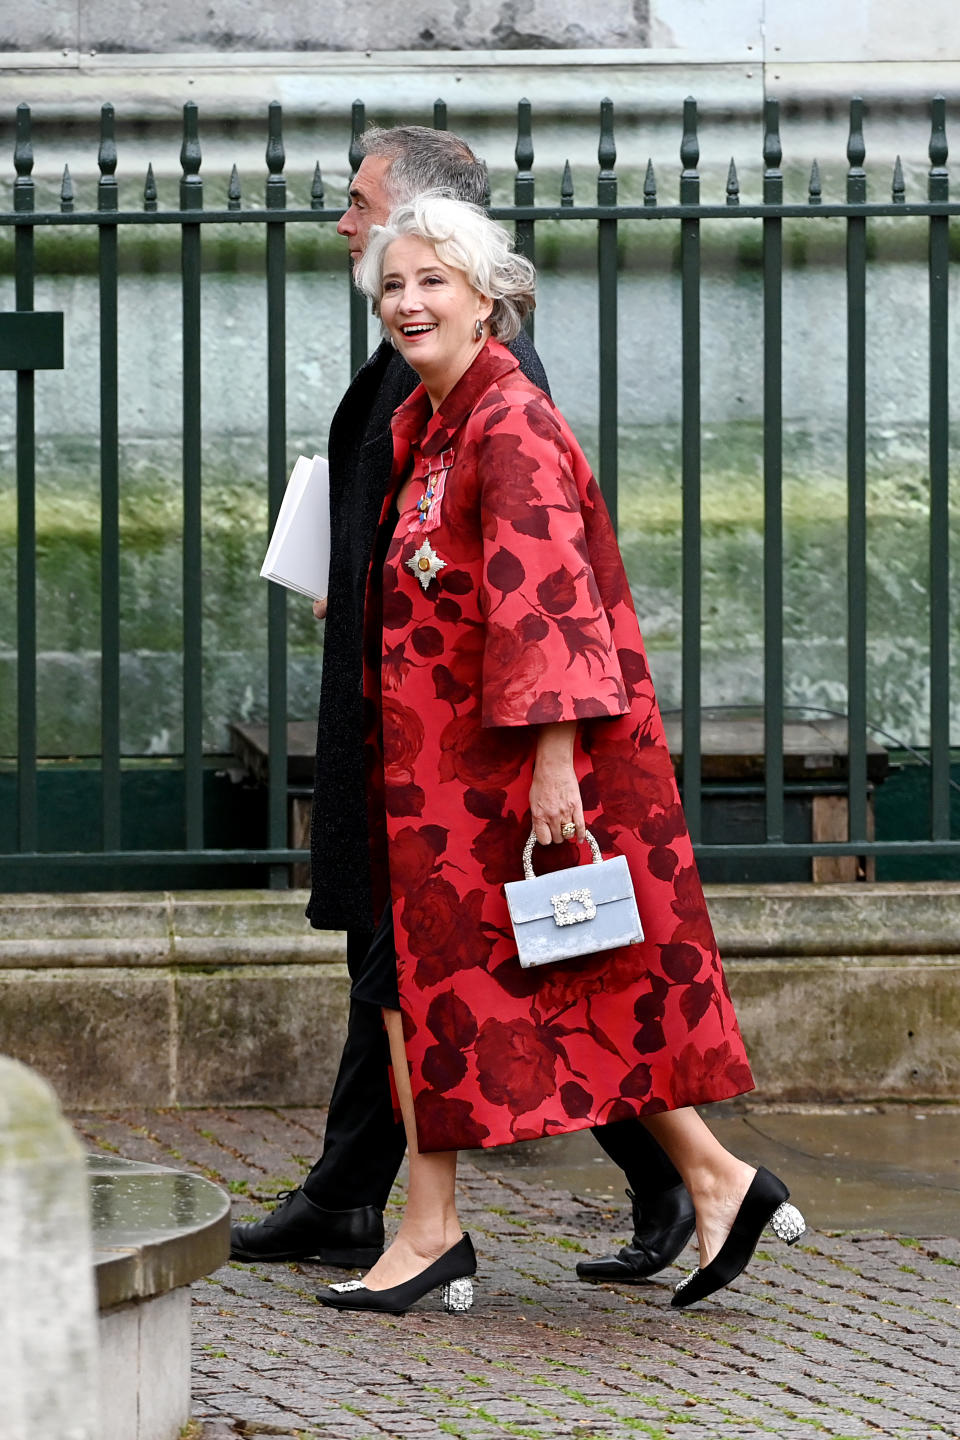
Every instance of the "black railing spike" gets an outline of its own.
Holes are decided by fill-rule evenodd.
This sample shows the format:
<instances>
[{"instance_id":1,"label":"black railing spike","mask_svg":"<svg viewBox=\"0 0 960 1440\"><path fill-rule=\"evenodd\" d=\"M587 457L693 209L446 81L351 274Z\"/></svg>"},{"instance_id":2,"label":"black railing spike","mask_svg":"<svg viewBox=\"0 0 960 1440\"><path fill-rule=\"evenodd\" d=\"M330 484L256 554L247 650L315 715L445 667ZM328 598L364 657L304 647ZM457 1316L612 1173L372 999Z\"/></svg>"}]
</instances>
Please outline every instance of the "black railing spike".
<instances>
[{"instance_id":1,"label":"black railing spike","mask_svg":"<svg viewBox=\"0 0 960 1440\"><path fill-rule=\"evenodd\" d=\"M905 182L900 154L896 156L891 189L891 197L894 204L905 204Z\"/></svg>"},{"instance_id":2,"label":"black railing spike","mask_svg":"<svg viewBox=\"0 0 960 1440\"><path fill-rule=\"evenodd\" d=\"M324 188L320 164L316 162L312 180L310 195L310 209L322 209L324 206Z\"/></svg>"},{"instance_id":3,"label":"black railing spike","mask_svg":"<svg viewBox=\"0 0 960 1440\"><path fill-rule=\"evenodd\" d=\"M574 187L571 169L569 159L566 158L562 174L560 190L561 206L568 207L574 205Z\"/></svg>"},{"instance_id":4,"label":"black railing spike","mask_svg":"<svg viewBox=\"0 0 960 1440\"><path fill-rule=\"evenodd\" d=\"M16 133L14 151L14 164L17 177L22 179L30 176L34 162L34 155L32 143L32 126L30 106L22 101L17 107L16 116Z\"/></svg>"},{"instance_id":5,"label":"black railing spike","mask_svg":"<svg viewBox=\"0 0 960 1440\"><path fill-rule=\"evenodd\" d=\"M614 104L611 98L605 98L601 101L600 116L600 133L598 147L598 161L599 169L597 185L597 196L598 204L616 206L618 183L614 167L616 162L616 147L614 131Z\"/></svg>"},{"instance_id":6,"label":"black railing spike","mask_svg":"<svg viewBox=\"0 0 960 1440\"><path fill-rule=\"evenodd\" d=\"M683 106L683 131L680 149L681 164L688 177L699 179L697 168L700 156L700 150L697 129L698 120L697 111L697 100L693 97L686 97Z\"/></svg>"},{"instance_id":7,"label":"black railing spike","mask_svg":"<svg viewBox=\"0 0 960 1440\"><path fill-rule=\"evenodd\" d=\"M822 185L818 162L815 157L812 163L808 185L808 203L811 205L819 205L822 201Z\"/></svg>"},{"instance_id":8,"label":"black railing spike","mask_svg":"<svg viewBox=\"0 0 960 1440\"><path fill-rule=\"evenodd\" d=\"M615 178L614 171L617 155L614 130L614 101L608 97L601 100L600 119L600 133L598 147L598 165L601 179Z\"/></svg>"},{"instance_id":9,"label":"black railing spike","mask_svg":"<svg viewBox=\"0 0 960 1440\"><path fill-rule=\"evenodd\" d=\"M108 102L102 105L101 111L100 137L97 161L101 176L114 176L117 165L117 151L115 135L115 114L113 105Z\"/></svg>"},{"instance_id":10,"label":"black railing spike","mask_svg":"<svg viewBox=\"0 0 960 1440\"><path fill-rule=\"evenodd\" d=\"M14 163L16 174L14 185L14 210L29 210L33 208L35 187L32 175L34 156L32 141L32 127L30 106L22 102L17 106L16 119L16 134L14 152Z\"/></svg>"},{"instance_id":11,"label":"black railing spike","mask_svg":"<svg viewBox=\"0 0 960 1440\"><path fill-rule=\"evenodd\" d=\"M189 101L183 105L183 139L180 154L180 160L182 172L180 183L180 197L181 209L198 209L202 207L203 195L202 187L203 183L199 173L202 159L199 137L198 118L198 108L196 102Z\"/></svg>"},{"instance_id":12,"label":"black railing spike","mask_svg":"<svg viewBox=\"0 0 960 1440\"><path fill-rule=\"evenodd\" d=\"M72 213L74 209L75 194L73 182L69 170L69 166L65 164L60 189L60 209L62 213Z\"/></svg>"},{"instance_id":13,"label":"black railing spike","mask_svg":"<svg viewBox=\"0 0 960 1440\"><path fill-rule=\"evenodd\" d=\"M158 193L152 163L148 163L143 192L143 207L145 212L152 213L158 210Z\"/></svg>"},{"instance_id":14,"label":"black railing spike","mask_svg":"<svg viewBox=\"0 0 960 1440\"><path fill-rule=\"evenodd\" d=\"M779 173L782 160L782 148L779 130L779 101L770 97L764 103L764 135L762 151L765 169L768 174Z\"/></svg>"},{"instance_id":15,"label":"black railing spike","mask_svg":"<svg viewBox=\"0 0 960 1440\"><path fill-rule=\"evenodd\" d=\"M846 152L849 165L847 177L847 203L864 203L866 199L866 174L863 164L866 153L863 125L864 111L864 103L862 97L854 97L850 103L850 127Z\"/></svg>"},{"instance_id":16,"label":"black railing spike","mask_svg":"<svg viewBox=\"0 0 960 1440\"><path fill-rule=\"evenodd\" d=\"M535 197L535 181L533 173L534 151L532 136L532 108L528 99L521 99L518 104L517 115L517 139L515 149L515 162L517 167L514 183L514 203L518 206L533 205ZM522 229L518 234L517 242L518 247L524 242Z\"/></svg>"},{"instance_id":17,"label":"black railing spike","mask_svg":"<svg viewBox=\"0 0 960 1440\"><path fill-rule=\"evenodd\" d=\"M517 179L532 180L532 169L534 161L534 150L532 138L532 109L530 101L524 98L518 102L517 113L517 138L514 157L517 170Z\"/></svg>"},{"instance_id":18,"label":"black railing spike","mask_svg":"<svg viewBox=\"0 0 960 1440\"><path fill-rule=\"evenodd\" d=\"M731 157L726 182L726 202L728 206L735 206L739 204L740 198L740 186L734 157Z\"/></svg>"},{"instance_id":19,"label":"black railing spike","mask_svg":"<svg viewBox=\"0 0 960 1440\"><path fill-rule=\"evenodd\" d=\"M683 131L680 148L680 156L682 167L680 181L680 204L699 204L699 193L700 179L697 167L699 162L700 152L697 130L697 101L692 97L686 97L683 106Z\"/></svg>"},{"instance_id":20,"label":"black railing spike","mask_svg":"<svg viewBox=\"0 0 960 1440\"><path fill-rule=\"evenodd\" d=\"M928 197L931 202L946 201L949 197L948 145L947 141L945 99L943 95L936 95L931 102L931 136L928 150L931 166L928 176Z\"/></svg>"},{"instance_id":21,"label":"black railing spike","mask_svg":"<svg viewBox=\"0 0 960 1440\"><path fill-rule=\"evenodd\" d=\"M351 138L348 155L351 176L356 174L364 157L359 142L365 128L366 128L365 105L362 100L355 100L352 105L351 112Z\"/></svg>"},{"instance_id":22,"label":"black railing spike","mask_svg":"<svg viewBox=\"0 0 960 1440\"><path fill-rule=\"evenodd\" d=\"M268 208L281 208L285 205L286 183L283 171L286 157L282 133L282 107L279 101L271 101L268 107L268 137L265 155L268 172L266 183L266 204Z\"/></svg>"},{"instance_id":23,"label":"black railing spike","mask_svg":"<svg viewBox=\"0 0 960 1440\"><path fill-rule=\"evenodd\" d=\"M643 185L643 202L645 206L651 207L657 205L657 184L654 166L651 157L647 163Z\"/></svg>"},{"instance_id":24,"label":"black railing spike","mask_svg":"<svg viewBox=\"0 0 960 1440\"><path fill-rule=\"evenodd\" d=\"M779 130L779 101L770 97L764 103L764 132L762 152L764 164L763 179L763 200L765 204L780 205L783 199L782 148Z\"/></svg>"},{"instance_id":25,"label":"black railing spike","mask_svg":"<svg viewBox=\"0 0 960 1440\"><path fill-rule=\"evenodd\" d=\"M242 190L237 164L233 163L227 189L228 211L239 211L242 207Z\"/></svg>"},{"instance_id":26,"label":"black railing spike","mask_svg":"<svg viewBox=\"0 0 960 1440\"><path fill-rule=\"evenodd\" d=\"M598 167L597 198L600 205L616 205L618 185L615 167L617 154L614 129L614 101L608 97L601 100L600 115L600 133L598 147Z\"/></svg>"},{"instance_id":27,"label":"black railing spike","mask_svg":"<svg viewBox=\"0 0 960 1440\"><path fill-rule=\"evenodd\" d=\"M437 99L434 103L433 110L433 128L436 130L446 131L448 127L447 110L447 106L445 101L441 99Z\"/></svg>"},{"instance_id":28,"label":"black railing spike","mask_svg":"<svg viewBox=\"0 0 960 1440\"><path fill-rule=\"evenodd\" d=\"M117 185L115 174L117 163L117 151L115 135L115 114L113 105L108 102L102 105L101 112L100 137L97 162L100 173L100 179L98 185L98 210L113 210L118 208Z\"/></svg>"}]
</instances>

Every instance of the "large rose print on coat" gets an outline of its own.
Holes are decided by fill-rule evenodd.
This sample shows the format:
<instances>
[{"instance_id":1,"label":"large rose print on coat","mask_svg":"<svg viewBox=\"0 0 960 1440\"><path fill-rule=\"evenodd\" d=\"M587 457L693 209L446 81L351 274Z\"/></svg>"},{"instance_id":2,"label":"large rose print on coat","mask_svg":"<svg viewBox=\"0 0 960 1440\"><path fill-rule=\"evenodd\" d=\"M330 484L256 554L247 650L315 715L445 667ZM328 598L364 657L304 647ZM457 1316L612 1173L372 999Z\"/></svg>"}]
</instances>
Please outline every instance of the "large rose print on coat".
<instances>
[{"instance_id":1,"label":"large rose print on coat","mask_svg":"<svg viewBox=\"0 0 960 1440\"><path fill-rule=\"evenodd\" d=\"M404 705L390 693L384 691L382 703L384 775L387 812L392 816L421 815L425 801L424 791L414 781L414 769L424 741L424 725L416 711Z\"/></svg>"},{"instance_id":2,"label":"large rose print on coat","mask_svg":"<svg viewBox=\"0 0 960 1440\"><path fill-rule=\"evenodd\" d=\"M626 738L605 742L601 734L593 753L593 766L598 789L603 798L603 809L606 819L631 830L635 829L654 805L667 810L676 800L676 790L671 761L666 746L653 743L636 745Z\"/></svg>"},{"instance_id":3,"label":"large rose print on coat","mask_svg":"<svg viewBox=\"0 0 960 1440\"><path fill-rule=\"evenodd\" d=\"M724 1080L740 1094L753 1088L753 1076L744 1057L738 1034L736 1048L727 1040L701 1051L692 1043L686 1045L673 1058L674 1090L679 1105L686 1103L685 1096L702 1092Z\"/></svg>"},{"instance_id":4,"label":"large rose print on coat","mask_svg":"<svg viewBox=\"0 0 960 1440\"><path fill-rule=\"evenodd\" d=\"M436 1150L470 1148L480 1147L490 1134L490 1129L475 1117L471 1103L467 1100L450 1098L430 1088L421 1092L413 1098L418 1131L431 1137L431 1148Z\"/></svg>"},{"instance_id":5,"label":"large rose print on coat","mask_svg":"<svg viewBox=\"0 0 960 1440\"><path fill-rule=\"evenodd\" d=\"M489 621L487 628L483 681L483 710L486 723L502 726L525 725L530 703L548 667L548 660L541 647L526 643L515 630Z\"/></svg>"},{"instance_id":6,"label":"large rose print on coat","mask_svg":"<svg viewBox=\"0 0 960 1440\"><path fill-rule=\"evenodd\" d=\"M529 732L523 729L483 730L474 718L466 716L452 719L441 732L438 774L440 782L456 780L467 787L482 790L501 790L517 779L527 759L532 741Z\"/></svg>"},{"instance_id":7,"label":"large rose print on coat","mask_svg":"<svg viewBox=\"0 0 960 1440\"><path fill-rule=\"evenodd\" d=\"M401 914L401 925L407 933L407 949L417 960L414 977L418 988L428 989L457 972L486 964L493 945L481 926L484 891L472 890L462 899L452 883L441 876L434 876L406 898Z\"/></svg>"},{"instance_id":8,"label":"large rose print on coat","mask_svg":"<svg viewBox=\"0 0 960 1440\"><path fill-rule=\"evenodd\" d=\"M556 1088L556 1053L540 1029L524 1018L506 1022L491 1017L481 1026L476 1045L479 1087L484 1097L492 1103L507 1106L515 1116L536 1109Z\"/></svg>"},{"instance_id":9,"label":"large rose print on coat","mask_svg":"<svg viewBox=\"0 0 960 1440\"><path fill-rule=\"evenodd\" d=\"M487 434L481 443L480 458L483 481L483 531L485 540L493 539L499 521L505 521L519 534L542 541L549 536L549 514L533 478L541 468L536 458L524 452L521 438L513 433L501 431Z\"/></svg>"},{"instance_id":10,"label":"large rose print on coat","mask_svg":"<svg viewBox=\"0 0 960 1440\"><path fill-rule=\"evenodd\" d=\"M395 893L408 894L424 884L436 866L438 857L446 847L448 831L441 826L427 825L417 828L406 826L398 830L393 839L390 852L390 870L392 886Z\"/></svg>"}]
</instances>

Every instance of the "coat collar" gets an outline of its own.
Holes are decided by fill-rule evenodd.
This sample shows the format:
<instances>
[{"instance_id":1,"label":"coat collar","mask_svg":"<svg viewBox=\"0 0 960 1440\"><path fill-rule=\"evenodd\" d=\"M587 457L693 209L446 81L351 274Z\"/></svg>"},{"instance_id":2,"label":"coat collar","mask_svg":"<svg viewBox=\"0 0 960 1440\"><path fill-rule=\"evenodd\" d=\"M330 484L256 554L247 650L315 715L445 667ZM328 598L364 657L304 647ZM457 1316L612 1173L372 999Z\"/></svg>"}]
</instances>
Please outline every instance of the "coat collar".
<instances>
[{"instance_id":1,"label":"coat collar","mask_svg":"<svg viewBox=\"0 0 960 1440\"><path fill-rule=\"evenodd\" d=\"M452 439L491 384L518 367L519 362L503 345L491 339L482 348L435 413L431 413L430 403L422 382L395 412L392 423L395 438L404 449L419 438L418 449L424 457L435 455L450 445Z\"/></svg>"}]
</instances>

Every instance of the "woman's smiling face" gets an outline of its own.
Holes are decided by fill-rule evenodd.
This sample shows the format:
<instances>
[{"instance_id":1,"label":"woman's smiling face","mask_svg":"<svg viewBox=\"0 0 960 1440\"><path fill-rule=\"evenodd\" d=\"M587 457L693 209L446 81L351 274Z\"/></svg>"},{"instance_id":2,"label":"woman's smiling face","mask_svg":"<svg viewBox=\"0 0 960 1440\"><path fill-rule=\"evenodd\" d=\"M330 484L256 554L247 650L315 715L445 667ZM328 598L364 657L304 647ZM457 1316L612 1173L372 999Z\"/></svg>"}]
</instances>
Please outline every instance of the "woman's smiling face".
<instances>
[{"instance_id":1,"label":"woman's smiling face","mask_svg":"<svg viewBox=\"0 0 960 1440\"><path fill-rule=\"evenodd\" d=\"M431 243L417 236L402 236L391 243L384 254L380 316L399 353L421 377L435 409L473 361L481 346L476 337L476 322L488 320L493 303L471 286L464 272L440 261Z\"/></svg>"}]
</instances>

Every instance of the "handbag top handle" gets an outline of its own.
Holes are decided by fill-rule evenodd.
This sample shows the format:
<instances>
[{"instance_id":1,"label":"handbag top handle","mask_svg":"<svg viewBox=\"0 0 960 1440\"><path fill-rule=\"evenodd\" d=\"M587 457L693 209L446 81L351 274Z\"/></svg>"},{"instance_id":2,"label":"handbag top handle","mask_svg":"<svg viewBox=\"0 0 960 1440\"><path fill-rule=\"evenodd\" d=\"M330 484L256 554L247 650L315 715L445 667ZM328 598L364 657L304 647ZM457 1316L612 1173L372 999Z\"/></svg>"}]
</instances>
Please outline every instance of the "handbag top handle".
<instances>
[{"instance_id":1,"label":"handbag top handle","mask_svg":"<svg viewBox=\"0 0 960 1440\"><path fill-rule=\"evenodd\" d=\"M531 833L525 845L523 853L523 862L524 878L529 881L535 878L532 860L534 847L537 842L535 831L531 829ZM586 830L586 839L590 847L592 856L592 864L598 865L602 863L602 856L599 846L591 832Z\"/></svg>"}]
</instances>

